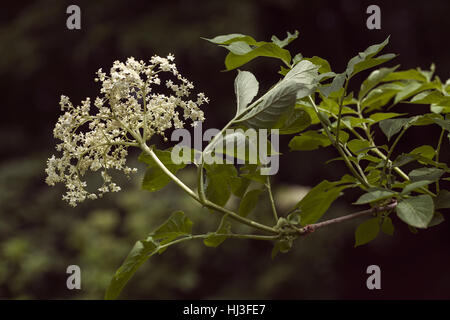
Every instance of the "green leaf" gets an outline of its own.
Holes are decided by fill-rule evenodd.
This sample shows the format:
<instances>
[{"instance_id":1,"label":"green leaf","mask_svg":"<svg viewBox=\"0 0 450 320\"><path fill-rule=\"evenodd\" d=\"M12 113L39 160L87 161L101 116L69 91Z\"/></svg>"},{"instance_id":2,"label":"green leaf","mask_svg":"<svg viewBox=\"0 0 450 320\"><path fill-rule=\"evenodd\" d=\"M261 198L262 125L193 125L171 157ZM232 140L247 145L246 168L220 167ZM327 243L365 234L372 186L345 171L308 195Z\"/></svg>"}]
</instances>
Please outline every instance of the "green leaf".
<instances>
[{"instance_id":1,"label":"green leaf","mask_svg":"<svg viewBox=\"0 0 450 320\"><path fill-rule=\"evenodd\" d=\"M402 85L394 83L389 83L381 85L374 89L369 92L362 101L361 104L362 109L366 109L366 107L368 111L379 109L387 104L396 94L398 92L402 90Z\"/></svg>"},{"instance_id":2,"label":"green leaf","mask_svg":"<svg viewBox=\"0 0 450 320\"><path fill-rule=\"evenodd\" d=\"M207 173L207 178L205 184L205 194L208 199L214 203L221 206L225 205L231 195L231 188L232 178L237 176L237 172L235 167L231 164L213 164L209 165L204 165Z\"/></svg>"},{"instance_id":3,"label":"green leaf","mask_svg":"<svg viewBox=\"0 0 450 320\"><path fill-rule=\"evenodd\" d=\"M105 295L105 299L112 300L117 298L124 287L129 280L134 274L141 265L150 257L156 253L159 245L150 237L145 240L137 241L132 249L121 266L116 272L111 281L108 287Z\"/></svg>"},{"instance_id":4,"label":"green leaf","mask_svg":"<svg viewBox=\"0 0 450 320\"><path fill-rule=\"evenodd\" d=\"M450 119L446 119L446 120L438 118L433 118L432 120L437 124L443 129L447 131L450 131Z\"/></svg>"},{"instance_id":5,"label":"green leaf","mask_svg":"<svg viewBox=\"0 0 450 320\"><path fill-rule=\"evenodd\" d=\"M435 212L432 219L428 225L428 227L432 227L440 224L445 221L445 220L442 214L438 212Z\"/></svg>"},{"instance_id":6,"label":"green leaf","mask_svg":"<svg viewBox=\"0 0 450 320\"><path fill-rule=\"evenodd\" d=\"M429 159L433 159L436 153L436 152L433 147L432 147L428 145L423 145L421 146L416 148L411 151L410 154L417 154Z\"/></svg>"},{"instance_id":7,"label":"green leaf","mask_svg":"<svg viewBox=\"0 0 450 320\"><path fill-rule=\"evenodd\" d=\"M220 44L224 45L229 44L233 42L242 41L248 44L256 45L258 43L252 37L241 34L227 34L229 35L224 35L216 36L215 38L211 39L205 38L201 38L215 44Z\"/></svg>"},{"instance_id":8,"label":"green leaf","mask_svg":"<svg viewBox=\"0 0 450 320\"><path fill-rule=\"evenodd\" d=\"M307 112L311 119L311 125L320 123L320 121L312 105L307 102L299 100L297 100L297 102L295 106L295 109L298 109L303 110Z\"/></svg>"},{"instance_id":9,"label":"green leaf","mask_svg":"<svg viewBox=\"0 0 450 320\"><path fill-rule=\"evenodd\" d=\"M441 209L450 208L450 191L445 190L441 190L438 195L435 199L435 208L437 209Z\"/></svg>"},{"instance_id":10,"label":"green leaf","mask_svg":"<svg viewBox=\"0 0 450 320\"><path fill-rule=\"evenodd\" d=\"M283 80L279 82L260 99L247 108L250 110L236 122L243 122L248 126L252 128L273 128L279 121L284 120L283 117L289 115L294 108L296 100L310 94L314 90L318 67L307 61L301 61L292 69L288 72Z\"/></svg>"},{"instance_id":11,"label":"green leaf","mask_svg":"<svg viewBox=\"0 0 450 320\"><path fill-rule=\"evenodd\" d=\"M398 118L394 119L389 119L383 120L379 122L379 125L382 131L386 136L388 140L390 140L392 136L393 136L400 132L404 125L408 123L409 119L407 118Z\"/></svg>"},{"instance_id":12,"label":"green leaf","mask_svg":"<svg viewBox=\"0 0 450 320\"><path fill-rule=\"evenodd\" d=\"M354 72L355 66L359 63L371 58L377 54L387 45L389 41L389 36L386 40L379 44L373 45L368 47L365 51L361 52L356 56L350 60L347 66L346 72L349 76L353 74Z\"/></svg>"},{"instance_id":13,"label":"green leaf","mask_svg":"<svg viewBox=\"0 0 450 320\"><path fill-rule=\"evenodd\" d=\"M364 124L370 124L372 121L369 119L362 119L357 117L349 116L344 116L346 117L342 117L341 121L347 126L351 127L352 128L358 127L359 128L364 128Z\"/></svg>"},{"instance_id":14,"label":"green leaf","mask_svg":"<svg viewBox=\"0 0 450 320\"><path fill-rule=\"evenodd\" d=\"M319 87L321 94L327 97L331 94L338 91L343 88L344 83L346 78L346 73L341 73L343 74L337 74L329 85L323 85Z\"/></svg>"},{"instance_id":15,"label":"green leaf","mask_svg":"<svg viewBox=\"0 0 450 320\"><path fill-rule=\"evenodd\" d=\"M268 95L264 96L263 100L258 104L247 112L243 117L239 119L239 122L244 122L248 127L258 129L265 128L269 129L275 126L279 122L282 117L290 112L294 109L296 99L297 85L293 82L289 82L270 90Z\"/></svg>"},{"instance_id":16,"label":"green leaf","mask_svg":"<svg viewBox=\"0 0 450 320\"><path fill-rule=\"evenodd\" d=\"M299 33L296 29L292 35L290 32L287 32L287 36L285 39L281 40L277 38L274 34L271 38L271 41L275 44L281 48L282 48L286 46L298 37Z\"/></svg>"},{"instance_id":17,"label":"green leaf","mask_svg":"<svg viewBox=\"0 0 450 320\"><path fill-rule=\"evenodd\" d=\"M368 243L376 238L380 230L379 222L379 218L372 218L370 219L365 221L358 226L355 232L355 245L353 246L357 247Z\"/></svg>"},{"instance_id":18,"label":"green leaf","mask_svg":"<svg viewBox=\"0 0 450 320\"><path fill-rule=\"evenodd\" d=\"M256 130L250 130L234 129L232 133L227 133L218 140L214 147L214 149L208 152L203 155L212 157L217 156L221 159L220 154L238 159L238 163L256 163L261 159L257 158L259 154L258 149L258 136ZM270 147L267 152L271 154L275 153L270 144L267 146L259 146L262 148ZM214 150L214 156L212 153Z\"/></svg>"},{"instance_id":19,"label":"green leaf","mask_svg":"<svg viewBox=\"0 0 450 320\"><path fill-rule=\"evenodd\" d=\"M402 90L397 93L395 98L394 101L395 104L403 100L407 99L418 92L422 91L424 87L424 84L417 82L412 82L408 84L402 89Z\"/></svg>"},{"instance_id":20,"label":"green leaf","mask_svg":"<svg viewBox=\"0 0 450 320\"><path fill-rule=\"evenodd\" d=\"M184 212L180 211L175 211L177 212L172 213L170 217L150 235L154 240L160 240L160 244L165 244L170 242L181 236L190 235L192 231L193 222L189 218L185 216Z\"/></svg>"},{"instance_id":21,"label":"green leaf","mask_svg":"<svg viewBox=\"0 0 450 320\"><path fill-rule=\"evenodd\" d=\"M390 81L407 80L415 80L423 82L426 81L426 77L421 74L418 70L412 69L408 69L410 70L400 71L394 72L390 74L383 79L384 82Z\"/></svg>"},{"instance_id":22,"label":"green leaf","mask_svg":"<svg viewBox=\"0 0 450 320\"><path fill-rule=\"evenodd\" d=\"M289 141L289 147L291 151L305 151L314 150L320 147L326 147L332 144L325 134L321 134L311 130L302 133Z\"/></svg>"},{"instance_id":23,"label":"green leaf","mask_svg":"<svg viewBox=\"0 0 450 320\"><path fill-rule=\"evenodd\" d=\"M428 185L432 183L434 181L426 180L423 180L419 181L413 182L405 186L401 193L401 195L406 195L417 189L421 188Z\"/></svg>"},{"instance_id":24,"label":"green leaf","mask_svg":"<svg viewBox=\"0 0 450 320\"><path fill-rule=\"evenodd\" d=\"M371 58L360 62L355 65L354 70L351 76L352 77L358 73L363 71L374 67L389 61L392 59L396 57L396 55L394 54L385 54L375 58Z\"/></svg>"},{"instance_id":25,"label":"green leaf","mask_svg":"<svg viewBox=\"0 0 450 320\"><path fill-rule=\"evenodd\" d=\"M222 242L226 240L227 237L222 234L230 234L231 232L231 222L228 220L227 215L224 215L221 220L220 224L216 232L209 234L203 241L206 246L211 247L218 247Z\"/></svg>"},{"instance_id":26,"label":"green leaf","mask_svg":"<svg viewBox=\"0 0 450 320\"><path fill-rule=\"evenodd\" d=\"M361 88L359 92L358 99L361 100L370 90L376 86L388 75L396 70L396 69L400 66L398 65L392 68L383 68L376 70L373 71L366 80L362 83Z\"/></svg>"},{"instance_id":27,"label":"green leaf","mask_svg":"<svg viewBox=\"0 0 450 320\"><path fill-rule=\"evenodd\" d=\"M319 66L318 72L321 74L331 72L331 68L327 60L324 59L317 56L313 56L312 58L305 58L303 59L309 61L315 65Z\"/></svg>"},{"instance_id":28,"label":"green leaf","mask_svg":"<svg viewBox=\"0 0 450 320\"><path fill-rule=\"evenodd\" d=\"M233 43L223 46L230 51L225 59L225 65L227 70L232 70L241 66L256 58L261 56L268 57L277 58L283 61L284 63L289 64L291 59L291 56L289 51L281 48L277 45L273 43L265 43L257 47L253 48L244 42L233 42ZM247 45L246 48L243 44Z\"/></svg>"},{"instance_id":29,"label":"green leaf","mask_svg":"<svg viewBox=\"0 0 450 320\"><path fill-rule=\"evenodd\" d=\"M302 109L294 109L292 114L279 129L279 133L280 135L287 134L292 134L297 133L304 130L310 126L311 124L311 118L308 112Z\"/></svg>"},{"instance_id":30,"label":"green leaf","mask_svg":"<svg viewBox=\"0 0 450 320\"><path fill-rule=\"evenodd\" d=\"M245 217L256 207L260 195L263 190L259 189L255 189L253 190L247 191L247 192L242 199L239 207L238 214Z\"/></svg>"},{"instance_id":31,"label":"green leaf","mask_svg":"<svg viewBox=\"0 0 450 320\"><path fill-rule=\"evenodd\" d=\"M274 246L272 250L271 255L272 260L275 258L278 253L278 252L285 253L289 252L293 245L293 241L291 240L279 240L274 242Z\"/></svg>"},{"instance_id":32,"label":"green leaf","mask_svg":"<svg viewBox=\"0 0 450 320\"><path fill-rule=\"evenodd\" d=\"M373 203L373 202L385 199L392 197L396 193L391 191L382 189L369 189L369 192L366 193L361 196L354 204L358 205L362 204Z\"/></svg>"},{"instance_id":33,"label":"green leaf","mask_svg":"<svg viewBox=\"0 0 450 320\"><path fill-rule=\"evenodd\" d=\"M403 221L409 225L418 228L426 228L430 222L433 216L434 210L434 206L432 198L428 195L421 195L419 196L413 197L406 199L401 200L398 204L396 208L397 216Z\"/></svg>"},{"instance_id":34,"label":"green leaf","mask_svg":"<svg viewBox=\"0 0 450 320\"><path fill-rule=\"evenodd\" d=\"M409 173L409 176L412 182L421 181L423 180L436 181L443 175L444 171L444 170L436 168L432 168L424 167L425 168L421 168L413 170Z\"/></svg>"},{"instance_id":35,"label":"green leaf","mask_svg":"<svg viewBox=\"0 0 450 320\"><path fill-rule=\"evenodd\" d=\"M445 96L441 93L438 91L433 90L429 90L420 93L415 96L409 101L410 103L419 104L436 104L440 106L450 106L450 97Z\"/></svg>"},{"instance_id":36,"label":"green leaf","mask_svg":"<svg viewBox=\"0 0 450 320\"><path fill-rule=\"evenodd\" d=\"M254 98L258 92L259 84L255 77L251 72L238 70L238 74L235 80L235 92L237 99L237 110L236 115L240 115L244 111L247 106Z\"/></svg>"},{"instance_id":37,"label":"green leaf","mask_svg":"<svg viewBox=\"0 0 450 320\"><path fill-rule=\"evenodd\" d=\"M355 139L350 141L347 143L347 147L351 150L350 151L357 155L367 150L370 146L370 142L366 140L363 140Z\"/></svg>"},{"instance_id":38,"label":"green leaf","mask_svg":"<svg viewBox=\"0 0 450 320\"><path fill-rule=\"evenodd\" d=\"M301 210L301 221L302 225L306 225L317 222L323 215L328 209L333 202L341 195L341 191L350 186L347 185L338 185L337 183L324 180L309 191L307 195L303 198L300 201L294 208Z\"/></svg>"},{"instance_id":39,"label":"green leaf","mask_svg":"<svg viewBox=\"0 0 450 320\"><path fill-rule=\"evenodd\" d=\"M168 183L172 181L170 177L168 177L150 156L143 152L142 152L138 158L139 161L144 163L148 165L142 184L142 189L147 190L151 192L157 191L165 187ZM174 174L179 170L185 167L186 163L175 164L172 160L171 155L171 151L165 151L154 149L154 152L162 163Z\"/></svg>"},{"instance_id":40,"label":"green leaf","mask_svg":"<svg viewBox=\"0 0 450 320\"><path fill-rule=\"evenodd\" d=\"M374 113L369 116L369 119L373 120L373 121L370 125L374 124L383 120L389 119L403 115L405 114L393 113Z\"/></svg>"},{"instance_id":41,"label":"green leaf","mask_svg":"<svg viewBox=\"0 0 450 320\"><path fill-rule=\"evenodd\" d=\"M393 236L394 232L394 227L392 221L392 219L388 217L384 217L383 220L383 222L381 228L382 232L388 235Z\"/></svg>"}]
</instances>

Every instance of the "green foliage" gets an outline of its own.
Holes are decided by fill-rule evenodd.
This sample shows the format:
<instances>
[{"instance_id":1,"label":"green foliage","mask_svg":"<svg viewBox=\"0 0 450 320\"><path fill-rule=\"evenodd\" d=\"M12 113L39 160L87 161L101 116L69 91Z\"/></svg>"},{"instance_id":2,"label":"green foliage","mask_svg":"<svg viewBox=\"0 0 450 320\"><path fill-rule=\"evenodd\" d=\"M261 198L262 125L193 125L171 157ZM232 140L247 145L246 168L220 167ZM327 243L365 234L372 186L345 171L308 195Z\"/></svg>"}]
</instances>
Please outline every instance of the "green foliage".
<instances>
[{"instance_id":1,"label":"green foliage","mask_svg":"<svg viewBox=\"0 0 450 320\"><path fill-rule=\"evenodd\" d=\"M328 209L333 202L341 195L343 190L349 187L348 183L344 185L340 182L331 182L324 180L308 192L308 194L294 207L301 211L301 224L304 225L311 224L317 222Z\"/></svg>"},{"instance_id":2,"label":"green foliage","mask_svg":"<svg viewBox=\"0 0 450 320\"><path fill-rule=\"evenodd\" d=\"M427 228L428 225L433 217L434 209L433 199L428 195L422 195L413 197L400 201L396 208L397 216L406 223L411 226L418 228Z\"/></svg>"},{"instance_id":3,"label":"green foliage","mask_svg":"<svg viewBox=\"0 0 450 320\"><path fill-rule=\"evenodd\" d=\"M251 36L240 34L223 35L207 40L228 50L225 65L227 70L240 68L257 57L270 57L280 60L280 80L258 98L259 84L255 76L248 71L238 70L234 85L236 105L234 116L222 130L221 135L229 128L278 130L281 135L296 135L289 140L290 151L310 151L325 147L333 147L338 155L329 161L342 161L349 171L340 180L332 182L324 179L309 191L289 212L279 213L273 198L269 179L263 175L261 161L249 165L249 154L239 155L235 149L231 153L225 146L236 143L255 153L260 147L256 140L239 131L214 138L205 149L203 156L211 156L213 150L223 142L224 154L244 161L245 165L237 167L232 164L198 164L197 193L177 178L171 177L185 192L203 206L222 215L216 231L191 236L192 222L181 212L174 213L169 220L144 240L139 241L116 274L106 296L114 299L139 266L151 255L163 252L169 245L189 239L201 239L207 247L218 247L228 238L267 240L273 243L272 257L290 251L296 239L326 225L369 214L374 216L359 225L355 232L355 247L368 243L376 238L380 231L388 235L394 235L394 217L390 214L395 211L398 218L412 230L428 228L443 222L445 216L436 210L450 208L450 194L446 187L450 170L440 157L441 148L447 147L450 128L450 86L448 80L445 85L434 74L434 64L429 70L413 69L401 71L398 66L374 68L395 58L394 54L379 55L390 39L369 47L351 59L342 73L334 73L326 59L315 56L305 59L300 52L293 57L285 47L299 35L296 31L282 40L273 35L271 42L257 41ZM159 162L144 152L139 159L148 165L142 188L151 191L159 190L170 181L163 171L164 167L174 174L185 166L174 164L170 158L170 152L155 150ZM362 194L353 205L368 207L358 214L324 223L318 223L345 189L359 189ZM435 126L442 131L436 142L415 146L412 151L400 153L398 149L409 127ZM259 221L258 210L252 214L266 190L271 206L273 224ZM422 110L410 114L390 111L399 104L426 105ZM349 92L349 83L355 75L373 69L361 83L357 93ZM258 230L258 235L239 232L238 224L245 225L246 230ZM384 135L380 144L376 132L379 128ZM401 168L407 164L412 167L407 175Z\"/></svg>"},{"instance_id":4,"label":"green foliage","mask_svg":"<svg viewBox=\"0 0 450 320\"><path fill-rule=\"evenodd\" d=\"M155 160L145 153L141 153L138 160L148 165L144 178L142 182L142 188L151 192L157 191L165 187L171 180L156 163ZM171 154L170 150L166 151L159 150L155 149L155 153L161 162L173 173L175 173L179 170L185 167L185 163L177 164L174 163L171 158Z\"/></svg>"},{"instance_id":5,"label":"green foliage","mask_svg":"<svg viewBox=\"0 0 450 320\"><path fill-rule=\"evenodd\" d=\"M368 220L367 220L360 224L357 228L355 232L355 247L363 245L368 243L376 238L380 230L379 218L373 218Z\"/></svg>"},{"instance_id":6,"label":"green foliage","mask_svg":"<svg viewBox=\"0 0 450 320\"><path fill-rule=\"evenodd\" d=\"M165 222L152 233L144 240L137 241L122 265L117 271L111 281L105 295L106 299L116 299L124 287L137 270L145 261L156 253L161 252L165 249L176 239L182 236L190 236L193 224L191 220L186 217L183 212L177 211L172 214L166 222Z\"/></svg>"}]
</instances>

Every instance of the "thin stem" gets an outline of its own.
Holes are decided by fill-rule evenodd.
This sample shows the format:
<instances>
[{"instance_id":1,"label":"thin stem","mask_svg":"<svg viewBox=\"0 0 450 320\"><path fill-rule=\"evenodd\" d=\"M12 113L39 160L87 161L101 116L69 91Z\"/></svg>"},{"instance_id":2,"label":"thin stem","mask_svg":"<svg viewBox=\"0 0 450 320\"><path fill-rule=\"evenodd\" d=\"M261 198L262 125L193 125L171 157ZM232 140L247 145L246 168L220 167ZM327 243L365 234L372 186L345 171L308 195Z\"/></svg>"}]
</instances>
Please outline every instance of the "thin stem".
<instances>
[{"instance_id":1,"label":"thin stem","mask_svg":"<svg viewBox=\"0 0 450 320\"><path fill-rule=\"evenodd\" d=\"M395 148L402 137L406 131L409 127L407 126L405 126L400 133L396 138L394 142L390 148L386 157L386 159L382 170L383 176L385 173L385 171L388 165L388 159L389 161ZM391 162L392 164L392 161Z\"/></svg>"},{"instance_id":2,"label":"thin stem","mask_svg":"<svg viewBox=\"0 0 450 320\"><path fill-rule=\"evenodd\" d=\"M149 155L153 159L160 169L184 191L191 197L198 202L203 205L207 207L228 215L233 219L247 225L263 231L268 232L275 234L278 232L273 228L259 223L241 216L227 209L213 203L207 200L203 201L200 198L195 192L186 185L167 168L160 160L156 155L145 143L141 143L141 149Z\"/></svg>"},{"instance_id":3,"label":"thin stem","mask_svg":"<svg viewBox=\"0 0 450 320\"><path fill-rule=\"evenodd\" d=\"M322 126L328 137L333 144L336 148L339 153L343 158L345 163L355 178L356 178L367 188L371 187L370 186L365 176L360 176L351 163L347 156L344 152L340 146L339 141L335 140L332 136L327 125L324 123L319 113L319 111L314 101L310 95L309 98L317 115Z\"/></svg>"},{"instance_id":4,"label":"thin stem","mask_svg":"<svg viewBox=\"0 0 450 320\"><path fill-rule=\"evenodd\" d=\"M340 127L342 115L343 103L347 90L349 82L347 78L345 81L344 90L339 102L339 112L337 122L336 136L336 140L339 142Z\"/></svg>"},{"instance_id":5,"label":"thin stem","mask_svg":"<svg viewBox=\"0 0 450 320\"><path fill-rule=\"evenodd\" d=\"M441 146L442 144L443 138L445 131L446 130L442 129L441 132L438 142L438 144L436 150L436 156L435 158L436 162L439 162L439 158ZM439 193L440 190L439 181L438 179L436 182L436 193Z\"/></svg>"},{"instance_id":6,"label":"thin stem","mask_svg":"<svg viewBox=\"0 0 450 320\"><path fill-rule=\"evenodd\" d=\"M262 235L246 234L214 234L214 236L221 236L234 239L247 239L256 240L271 241L279 239L279 235L271 236ZM200 239L204 239L212 235L210 234L202 234L200 235L189 235L175 240L165 244L158 247L157 250L160 250L168 247L172 245L190 240Z\"/></svg>"},{"instance_id":7,"label":"thin stem","mask_svg":"<svg viewBox=\"0 0 450 320\"><path fill-rule=\"evenodd\" d=\"M316 230L323 227L343 222L357 218L362 216L375 214L379 212L389 211L394 209L397 205L397 202L394 198L393 202L385 206L379 207L373 207L373 208L361 211L336 218L313 224L308 225L302 228L298 229L298 233L302 235L307 234Z\"/></svg>"},{"instance_id":8,"label":"thin stem","mask_svg":"<svg viewBox=\"0 0 450 320\"><path fill-rule=\"evenodd\" d=\"M365 123L363 123L363 127L365 132L365 134L370 143L371 147L370 151L378 156L384 161L386 161L391 167L392 161L387 158L386 156L376 145L371 134L370 129ZM402 170L398 167L394 165L393 169L398 175L406 181L410 181L410 179L408 175ZM427 189L422 187L420 190L432 196L436 196L434 193ZM358 101L357 105L359 118L364 119L364 118L361 111L360 104Z\"/></svg>"},{"instance_id":9,"label":"thin stem","mask_svg":"<svg viewBox=\"0 0 450 320\"><path fill-rule=\"evenodd\" d=\"M275 204L274 198L272 192L270 180L270 176L267 176L266 179L266 184L265 184L268 191L270 203L271 203L272 212L276 223L278 222L278 216Z\"/></svg>"}]
</instances>

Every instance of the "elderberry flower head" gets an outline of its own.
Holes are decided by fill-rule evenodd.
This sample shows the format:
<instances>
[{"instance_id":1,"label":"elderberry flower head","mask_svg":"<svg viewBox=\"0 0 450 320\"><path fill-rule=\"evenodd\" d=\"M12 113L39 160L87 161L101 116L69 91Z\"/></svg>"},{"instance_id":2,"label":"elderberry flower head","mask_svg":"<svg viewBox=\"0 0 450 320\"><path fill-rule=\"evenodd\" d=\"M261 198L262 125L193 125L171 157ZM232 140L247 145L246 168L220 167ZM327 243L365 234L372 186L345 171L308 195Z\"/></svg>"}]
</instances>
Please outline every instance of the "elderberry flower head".
<instances>
[{"instance_id":1,"label":"elderberry flower head","mask_svg":"<svg viewBox=\"0 0 450 320\"><path fill-rule=\"evenodd\" d=\"M95 98L92 109L90 98L86 98L79 106L74 106L66 96L61 96L60 105L64 114L59 117L53 132L55 137L61 141L56 146L56 150L61 153L60 157L53 156L47 160L46 183L52 186L59 182L66 184L67 192L62 198L74 206L88 198L95 199L107 192L116 192L121 189L113 180L109 172L112 168L124 172L127 176L138 170L125 165L129 147L140 147L154 135L159 135L167 139L164 135L165 131L172 128L183 128L186 120L191 120L193 125L198 121L204 121L204 115L199 106L209 101L203 93L199 93L194 101L189 99L193 85L179 73L174 62L174 56L170 54L165 58L153 56L148 63L130 58L124 63L115 61L108 75L99 69L95 81L101 82L101 96ZM95 191L91 192L86 189L87 185L83 178L88 170L100 171L104 184ZM160 73L167 73L174 79L164 81L164 92L170 92L170 94L157 93L158 89L161 85Z\"/></svg>"}]
</instances>

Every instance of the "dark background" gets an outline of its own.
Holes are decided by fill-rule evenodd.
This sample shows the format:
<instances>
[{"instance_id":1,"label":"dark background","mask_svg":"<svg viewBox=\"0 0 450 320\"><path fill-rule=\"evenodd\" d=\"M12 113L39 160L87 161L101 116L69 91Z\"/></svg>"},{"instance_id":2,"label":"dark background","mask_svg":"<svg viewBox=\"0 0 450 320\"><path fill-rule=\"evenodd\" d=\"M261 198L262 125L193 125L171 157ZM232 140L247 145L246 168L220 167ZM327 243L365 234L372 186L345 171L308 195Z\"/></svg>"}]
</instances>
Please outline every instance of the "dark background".
<instances>
[{"instance_id":1,"label":"dark background","mask_svg":"<svg viewBox=\"0 0 450 320\"><path fill-rule=\"evenodd\" d=\"M44 184L45 161L53 152L52 130L60 111L58 104L60 95L68 95L74 103L98 94L99 86L93 81L95 71L101 67L107 71L114 60L123 60L130 56L145 60L156 54L163 56L172 53L182 74L194 82L197 91L205 92L212 102L205 108L207 127L221 128L234 113L233 72L221 72L226 51L201 39L229 33L245 33L259 40L269 40L273 33L283 39L287 31L299 30L301 36L287 48L294 54L300 52L306 57L317 55L328 60L335 72L342 72L349 59L372 44L380 42L391 34L390 43L384 51L401 54L389 65L401 64L403 69L419 67L426 69L435 61L438 74L443 81L450 77L450 44L448 40L450 5L448 1L315 1L273 0L251 1L59 1L42 0L7 2L0 12L0 88L1 92L0 145L0 299L84 299L101 298L112 275L136 240L144 237L173 210L182 209L194 220L197 229L213 230L218 222L218 214L211 214L195 205L173 186L154 194L139 190L139 180L122 183L123 191L100 200L86 202L74 209L62 202L63 186L50 188ZM367 299L450 299L450 283L449 222L414 235L395 217L395 237L381 235L369 245L353 248L355 221L317 232L298 241L290 253L270 259L271 244L230 239L217 249L206 248L200 243L186 243L152 259L141 268L124 292L122 298L162 298ZM323 164L337 154L330 148L319 151L287 154L286 137L282 142L282 165L274 186L281 209L298 200L300 192L324 179L336 179L346 170L341 163ZM257 75L262 92L277 80L278 61L266 58L255 61L244 67ZM400 150L409 150L423 143L436 144L439 129L413 129L406 135ZM66 266L78 264L82 271L82 291L69 291L66 287ZM366 267L372 264L380 265L382 273L382 290L371 291L366 288ZM368 30L366 9L369 4L381 5L382 30ZM348 205L360 195L352 192L333 205L327 216L332 217L356 210ZM66 9L72 3L81 7L82 30L68 30ZM193 184L196 174L186 169L182 177ZM448 140L444 139L442 160L448 163ZM257 214L263 215L268 209L268 203L261 201ZM365 74L353 80L352 89L357 89Z\"/></svg>"}]
</instances>

